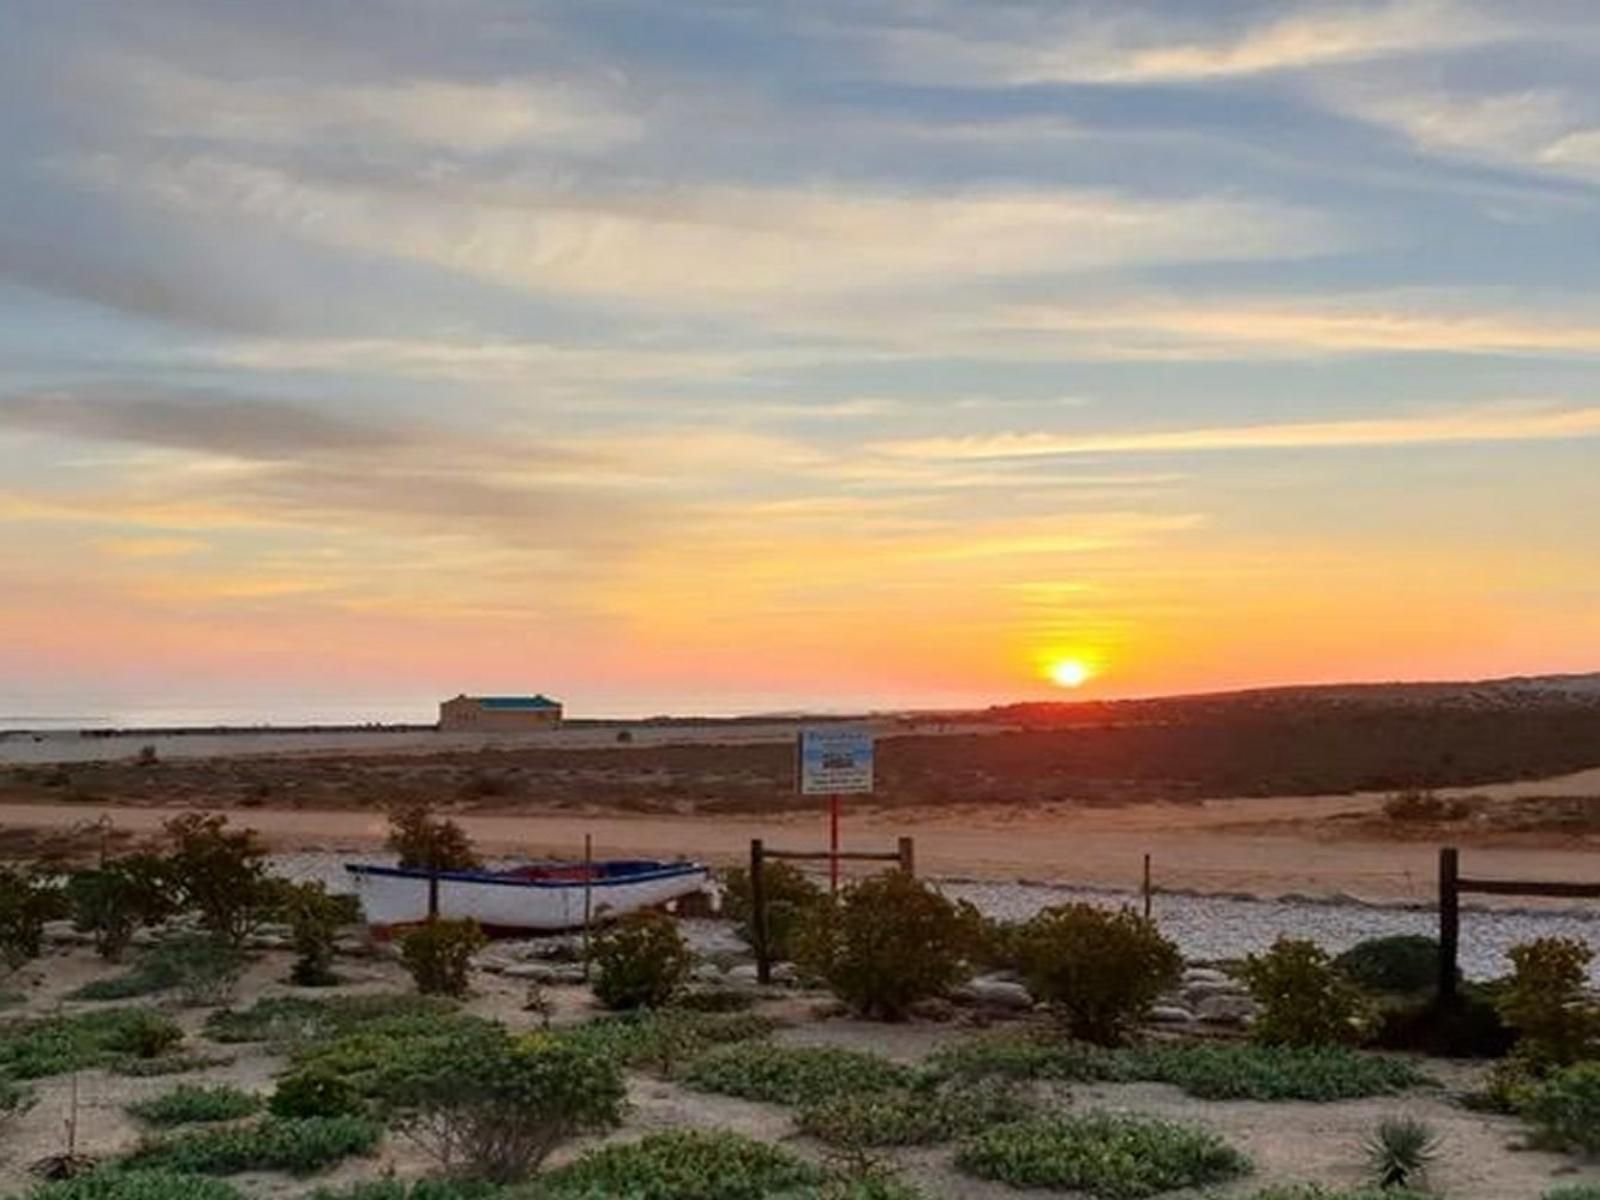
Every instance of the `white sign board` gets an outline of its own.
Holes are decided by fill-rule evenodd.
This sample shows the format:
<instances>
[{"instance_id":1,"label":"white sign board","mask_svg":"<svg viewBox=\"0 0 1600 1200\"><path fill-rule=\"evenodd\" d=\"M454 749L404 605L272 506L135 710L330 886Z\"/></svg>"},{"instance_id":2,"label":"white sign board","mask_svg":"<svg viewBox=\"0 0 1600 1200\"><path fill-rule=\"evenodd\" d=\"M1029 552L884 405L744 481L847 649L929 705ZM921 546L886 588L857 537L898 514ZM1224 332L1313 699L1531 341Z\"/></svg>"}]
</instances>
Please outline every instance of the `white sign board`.
<instances>
[{"instance_id":1,"label":"white sign board","mask_svg":"<svg viewBox=\"0 0 1600 1200\"><path fill-rule=\"evenodd\" d=\"M869 793L873 790L873 767L874 749L873 736L870 731L845 727L821 727L802 730L799 737L799 791L805 795L833 795Z\"/></svg>"}]
</instances>

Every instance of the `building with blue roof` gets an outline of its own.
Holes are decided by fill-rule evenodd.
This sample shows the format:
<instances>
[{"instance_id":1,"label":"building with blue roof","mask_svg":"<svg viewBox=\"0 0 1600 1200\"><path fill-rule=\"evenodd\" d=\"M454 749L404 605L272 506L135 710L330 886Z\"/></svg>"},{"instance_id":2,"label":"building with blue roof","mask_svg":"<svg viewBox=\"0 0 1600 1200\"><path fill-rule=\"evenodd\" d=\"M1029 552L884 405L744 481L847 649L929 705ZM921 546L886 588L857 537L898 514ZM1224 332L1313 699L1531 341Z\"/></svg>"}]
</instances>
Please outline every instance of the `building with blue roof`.
<instances>
[{"instance_id":1,"label":"building with blue roof","mask_svg":"<svg viewBox=\"0 0 1600 1200\"><path fill-rule=\"evenodd\" d=\"M526 696L470 696L463 694L440 703L439 728L444 731L491 732L529 732L559 727L564 710L561 703L541 694Z\"/></svg>"}]
</instances>

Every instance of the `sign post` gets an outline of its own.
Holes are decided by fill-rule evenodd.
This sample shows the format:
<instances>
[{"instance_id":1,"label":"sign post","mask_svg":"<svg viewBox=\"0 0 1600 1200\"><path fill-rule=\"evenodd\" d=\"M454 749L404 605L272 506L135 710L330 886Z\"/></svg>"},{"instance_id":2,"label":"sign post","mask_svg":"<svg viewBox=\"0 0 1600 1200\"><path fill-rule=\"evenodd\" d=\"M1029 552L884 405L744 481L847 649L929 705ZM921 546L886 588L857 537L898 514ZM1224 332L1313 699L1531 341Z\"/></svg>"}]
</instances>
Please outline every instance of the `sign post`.
<instances>
[{"instance_id":1,"label":"sign post","mask_svg":"<svg viewBox=\"0 0 1600 1200\"><path fill-rule=\"evenodd\" d=\"M874 745L871 730L845 726L804 728L798 737L798 790L803 795L825 795L829 797L830 886L837 892L839 877L840 823L841 802L844 795L870 793L873 789Z\"/></svg>"}]
</instances>

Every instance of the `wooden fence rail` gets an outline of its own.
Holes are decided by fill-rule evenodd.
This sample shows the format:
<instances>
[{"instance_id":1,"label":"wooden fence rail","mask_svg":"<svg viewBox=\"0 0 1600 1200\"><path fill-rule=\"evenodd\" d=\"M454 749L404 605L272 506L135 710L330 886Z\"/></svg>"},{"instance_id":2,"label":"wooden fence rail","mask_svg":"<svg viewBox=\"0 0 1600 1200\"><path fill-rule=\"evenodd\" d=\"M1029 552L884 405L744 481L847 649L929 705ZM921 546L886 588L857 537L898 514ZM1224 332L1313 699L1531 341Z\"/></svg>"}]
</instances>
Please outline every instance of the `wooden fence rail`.
<instances>
[{"instance_id":1,"label":"wooden fence rail","mask_svg":"<svg viewBox=\"0 0 1600 1200\"><path fill-rule=\"evenodd\" d=\"M1441 1003L1452 1002L1457 998L1460 931L1460 895L1464 893L1477 894L1587 899L1600 899L1600 882L1532 881L1461 877L1458 848L1446 847L1439 852L1439 959L1438 996Z\"/></svg>"},{"instance_id":2,"label":"wooden fence rail","mask_svg":"<svg viewBox=\"0 0 1600 1200\"><path fill-rule=\"evenodd\" d=\"M751 922L759 983L767 985L771 980L771 967L765 863L770 859L807 861L830 860L875 861L893 862L906 873L915 875L914 838L900 837L896 851L890 852L786 851L766 848L762 839L752 839L750 865L751 905Z\"/></svg>"}]
</instances>

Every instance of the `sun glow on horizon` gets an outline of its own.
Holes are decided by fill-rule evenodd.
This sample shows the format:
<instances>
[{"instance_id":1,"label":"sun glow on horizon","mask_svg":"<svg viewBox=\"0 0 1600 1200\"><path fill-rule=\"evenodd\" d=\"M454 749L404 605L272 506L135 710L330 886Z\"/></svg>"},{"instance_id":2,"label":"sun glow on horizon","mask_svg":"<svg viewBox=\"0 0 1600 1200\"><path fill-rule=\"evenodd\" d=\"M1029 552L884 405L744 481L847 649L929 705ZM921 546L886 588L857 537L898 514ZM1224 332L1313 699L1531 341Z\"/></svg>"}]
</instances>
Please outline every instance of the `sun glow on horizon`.
<instances>
[{"instance_id":1,"label":"sun glow on horizon","mask_svg":"<svg viewBox=\"0 0 1600 1200\"><path fill-rule=\"evenodd\" d=\"M1048 668L1049 679L1058 686L1067 689L1074 689L1083 685L1093 677L1094 673L1090 666L1082 659L1070 658L1053 661Z\"/></svg>"}]
</instances>

